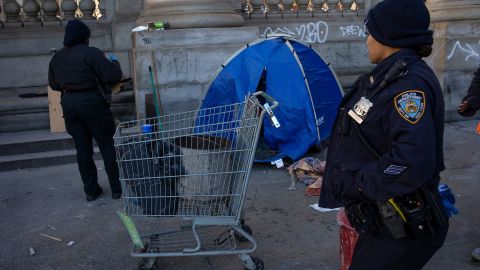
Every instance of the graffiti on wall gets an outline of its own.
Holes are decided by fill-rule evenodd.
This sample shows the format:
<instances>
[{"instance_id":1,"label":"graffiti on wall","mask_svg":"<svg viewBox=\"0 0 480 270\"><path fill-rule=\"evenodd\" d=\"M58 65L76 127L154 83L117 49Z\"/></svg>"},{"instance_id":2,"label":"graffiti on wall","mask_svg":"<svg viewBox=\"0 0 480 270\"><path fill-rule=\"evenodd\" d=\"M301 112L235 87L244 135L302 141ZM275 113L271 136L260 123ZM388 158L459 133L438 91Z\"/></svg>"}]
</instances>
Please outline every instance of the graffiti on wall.
<instances>
[{"instance_id":1,"label":"graffiti on wall","mask_svg":"<svg viewBox=\"0 0 480 270\"><path fill-rule=\"evenodd\" d=\"M275 34L284 34L289 35L298 39L303 42L316 43L324 43L328 36L329 27L327 23L323 21L319 21L315 23L311 22L312 23L302 24L297 27L290 28L286 26L277 27L274 31L272 27L267 27L263 33L262 37L263 36Z\"/></svg>"},{"instance_id":2,"label":"graffiti on wall","mask_svg":"<svg viewBox=\"0 0 480 270\"><path fill-rule=\"evenodd\" d=\"M155 56L156 61L157 77L160 85L175 85L176 87L180 87L184 85L188 82L192 82L197 80L198 66L198 58L196 52L186 49L177 49L179 50L164 52L157 52Z\"/></svg>"},{"instance_id":3,"label":"graffiti on wall","mask_svg":"<svg viewBox=\"0 0 480 270\"><path fill-rule=\"evenodd\" d=\"M329 36L330 26L324 21L316 21L318 22L313 22L302 24L298 26L288 26L270 27L266 27L263 32L262 36L281 34L288 35L297 39L304 42L313 43L325 43ZM358 37L362 38L366 37L365 26L354 25L349 25L339 26L339 32L341 35L341 37Z\"/></svg>"},{"instance_id":4,"label":"graffiti on wall","mask_svg":"<svg viewBox=\"0 0 480 270\"><path fill-rule=\"evenodd\" d=\"M351 36L366 37L365 30L365 26L361 27L357 25L349 25L347 26L340 26L339 28L342 34L342 36Z\"/></svg>"},{"instance_id":5,"label":"graffiti on wall","mask_svg":"<svg viewBox=\"0 0 480 270\"><path fill-rule=\"evenodd\" d=\"M453 56L457 54L462 54L464 57L464 61L468 61L473 58L480 58L480 48L475 48L476 44L472 46L471 44L467 43L462 43L461 41L457 40L452 47L449 54L448 53L447 59L450 60ZM480 41L478 43L480 46Z\"/></svg>"}]
</instances>

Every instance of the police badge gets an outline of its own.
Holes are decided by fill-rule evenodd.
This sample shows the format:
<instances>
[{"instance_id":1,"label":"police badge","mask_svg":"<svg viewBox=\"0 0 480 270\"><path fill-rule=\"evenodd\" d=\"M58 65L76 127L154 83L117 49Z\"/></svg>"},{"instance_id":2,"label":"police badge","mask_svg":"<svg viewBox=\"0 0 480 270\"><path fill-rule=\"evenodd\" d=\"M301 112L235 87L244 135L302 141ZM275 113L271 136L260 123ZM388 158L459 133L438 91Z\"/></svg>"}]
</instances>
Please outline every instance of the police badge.
<instances>
[{"instance_id":1,"label":"police badge","mask_svg":"<svg viewBox=\"0 0 480 270\"><path fill-rule=\"evenodd\" d=\"M366 117L369 111L373 106L373 104L370 100L365 97L361 97L361 98L348 113L348 115L354 119L358 124L361 124Z\"/></svg>"},{"instance_id":2,"label":"police badge","mask_svg":"<svg viewBox=\"0 0 480 270\"><path fill-rule=\"evenodd\" d=\"M414 90L408 90L410 91L405 91L399 94L395 97L394 102L396 109L401 116L411 124L416 124L420 120L424 113L425 109L425 95L422 91Z\"/></svg>"}]
</instances>

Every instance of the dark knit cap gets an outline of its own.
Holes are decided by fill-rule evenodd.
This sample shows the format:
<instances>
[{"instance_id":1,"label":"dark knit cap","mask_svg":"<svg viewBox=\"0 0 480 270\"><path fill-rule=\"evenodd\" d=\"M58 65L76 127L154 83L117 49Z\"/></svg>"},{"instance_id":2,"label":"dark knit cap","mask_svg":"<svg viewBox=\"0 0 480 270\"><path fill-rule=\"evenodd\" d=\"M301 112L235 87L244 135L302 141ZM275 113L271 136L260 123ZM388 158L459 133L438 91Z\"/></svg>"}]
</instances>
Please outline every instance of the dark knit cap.
<instances>
[{"instance_id":1,"label":"dark knit cap","mask_svg":"<svg viewBox=\"0 0 480 270\"><path fill-rule=\"evenodd\" d=\"M86 24L79 20L70 20L67 25L65 29L64 42L63 41L64 46L71 47L77 44L85 42L90 36L91 32L89 28Z\"/></svg>"},{"instance_id":2,"label":"dark knit cap","mask_svg":"<svg viewBox=\"0 0 480 270\"><path fill-rule=\"evenodd\" d=\"M384 0L376 5L373 9L370 10L366 19L365 24L370 34L380 43L387 46L397 48L409 48L421 45L433 45L433 32L429 30L430 22L430 14L423 0Z\"/></svg>"}]
</instances>

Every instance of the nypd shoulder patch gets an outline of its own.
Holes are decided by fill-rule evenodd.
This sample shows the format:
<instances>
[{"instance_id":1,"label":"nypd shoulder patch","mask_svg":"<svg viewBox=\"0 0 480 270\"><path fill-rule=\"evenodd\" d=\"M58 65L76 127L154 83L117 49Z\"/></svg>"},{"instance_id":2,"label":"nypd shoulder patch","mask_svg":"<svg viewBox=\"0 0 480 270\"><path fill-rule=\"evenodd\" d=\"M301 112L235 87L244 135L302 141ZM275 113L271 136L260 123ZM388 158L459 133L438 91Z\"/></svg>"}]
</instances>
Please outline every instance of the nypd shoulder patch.
<instances>
[{"instance_id":1,"label":"nypd shoulder patch","mask_svg":"<svg viewBox=\"0 0 480 270\"><path fill-rule=\"evenodd\" d=\"M412 124L416 124L420 120L424 113L425 109L425 96L424 92L417 90L409 90L401 93L396 96L394 100L395 107L399 114L407 121Z\"/></svg>"}]
</instances>

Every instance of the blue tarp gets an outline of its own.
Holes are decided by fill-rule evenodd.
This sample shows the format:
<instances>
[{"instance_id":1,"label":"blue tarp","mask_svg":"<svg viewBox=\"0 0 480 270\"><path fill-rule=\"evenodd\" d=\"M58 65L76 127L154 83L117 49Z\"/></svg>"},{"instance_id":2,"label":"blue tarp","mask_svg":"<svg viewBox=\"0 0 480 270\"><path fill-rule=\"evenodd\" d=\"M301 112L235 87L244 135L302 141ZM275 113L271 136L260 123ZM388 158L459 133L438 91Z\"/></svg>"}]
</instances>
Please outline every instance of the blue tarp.
<instances>
[{"instance_id":1,"label":"blue tarp","mask_svg":"<svg viewBox=\"0 0 480 270\"><path fill-rule=\"evenodd\" d=\"M281 154L270 159L276 160L280 156L287 156L293 160L299 160L314 144L319 144L329 137L341 97L340 87L333 72L318 54L310 47L292 40L287 40L281 37L269 38L245 48L226 64L213 81L208 90L201 107L202 109L242 102L248 94L256 91L263 72L266 71L266 92L279 102L280 106L273 111L281 125L278 129L272 126L269 119L265 118L263 131L264 141L272 150L278 150ZM287 42L291 44L298 57L298 61L291 49L287 46ZM302 71L302 67L305 74L305 79Z\"/></svg>"}]
</instances>

